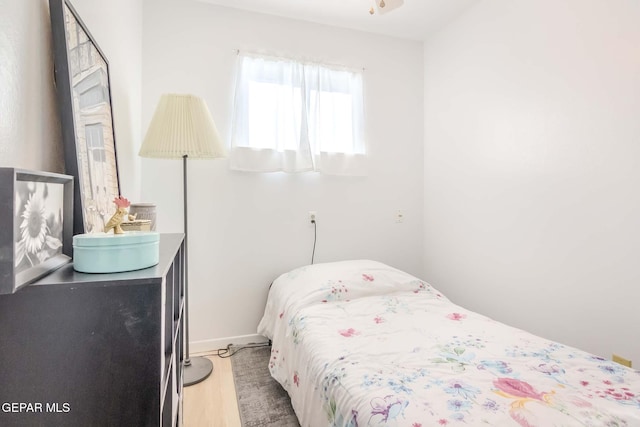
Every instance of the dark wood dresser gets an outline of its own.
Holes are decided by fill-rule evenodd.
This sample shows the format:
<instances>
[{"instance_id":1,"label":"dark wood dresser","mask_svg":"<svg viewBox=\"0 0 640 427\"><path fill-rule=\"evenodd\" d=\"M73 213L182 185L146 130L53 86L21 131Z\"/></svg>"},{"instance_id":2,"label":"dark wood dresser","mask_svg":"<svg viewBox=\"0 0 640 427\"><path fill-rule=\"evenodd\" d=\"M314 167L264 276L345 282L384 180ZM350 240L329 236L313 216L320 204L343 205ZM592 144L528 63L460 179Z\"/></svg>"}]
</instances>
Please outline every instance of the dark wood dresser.
<instances>
[{"instance_id":1,"label":"dark wood dresser","mask_svg":"<svg viewBox=\"0 0 640 427\"><path fill-rule=\"evenodd\" d=\"M184 247L182 234L161 234L159 262L156 266L132 272L105 274L87 274L75 272L69 264L11 295L0 295L0 426L182 426L184 298Z\"/></svg>"}]
</instances>

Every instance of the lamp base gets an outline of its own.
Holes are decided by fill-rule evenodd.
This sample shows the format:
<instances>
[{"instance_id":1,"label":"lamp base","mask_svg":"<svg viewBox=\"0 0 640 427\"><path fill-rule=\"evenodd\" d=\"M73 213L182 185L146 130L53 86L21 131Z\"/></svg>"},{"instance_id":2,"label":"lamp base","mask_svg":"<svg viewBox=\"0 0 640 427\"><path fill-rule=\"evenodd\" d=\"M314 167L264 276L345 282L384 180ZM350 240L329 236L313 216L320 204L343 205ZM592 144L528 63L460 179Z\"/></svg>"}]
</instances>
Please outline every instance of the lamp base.
<instances>
[{"instance_id":1,"label":"lamp base","mask_svg":"<svg viewBox=\"0 0 640 427\"><path fill-rule=\"evenodd\" d=\"M184 378L183 382L185 387L193 385L199 383L203 381L210 376L213 370L213 366L212 362L208 359L203 357L195 357L190 359L190 365L184 364Z\"/></svg>"}]
</instances>

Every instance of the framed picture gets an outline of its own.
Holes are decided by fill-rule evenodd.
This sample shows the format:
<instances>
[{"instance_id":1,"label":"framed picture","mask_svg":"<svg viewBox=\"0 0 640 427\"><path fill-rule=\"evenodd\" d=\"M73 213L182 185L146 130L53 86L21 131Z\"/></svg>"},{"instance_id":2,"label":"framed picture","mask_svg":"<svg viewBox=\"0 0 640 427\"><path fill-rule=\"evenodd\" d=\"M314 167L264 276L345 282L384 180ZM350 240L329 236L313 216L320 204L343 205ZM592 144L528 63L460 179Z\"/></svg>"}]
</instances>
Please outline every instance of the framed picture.
<instances>
[{"instance_id":1,"label":"framed picture","mask_svg":"<svg viewBox=\"0 0 640 427\"><path fill-rule=\"evenodd\" d=\"M114 199L120 195L111 99L109 68L107 59L68 0L49 0L54 50L55 76L62 131L66 173L75 178L74 234L102 232L105 224L115 211Z\"/></svg>"},{"instance_id":2,"label":"framed picture","mask_svg":"<svg viewBox=\"0 0 640 427\"><path fill-rule=\"evenodd\" d=\"M30 171L12 168L0 168L0 245L0 294L13 293L17 290L69 262L72 256L73 202L73 177L54 173Z\"/></svg>"}]
</instances>

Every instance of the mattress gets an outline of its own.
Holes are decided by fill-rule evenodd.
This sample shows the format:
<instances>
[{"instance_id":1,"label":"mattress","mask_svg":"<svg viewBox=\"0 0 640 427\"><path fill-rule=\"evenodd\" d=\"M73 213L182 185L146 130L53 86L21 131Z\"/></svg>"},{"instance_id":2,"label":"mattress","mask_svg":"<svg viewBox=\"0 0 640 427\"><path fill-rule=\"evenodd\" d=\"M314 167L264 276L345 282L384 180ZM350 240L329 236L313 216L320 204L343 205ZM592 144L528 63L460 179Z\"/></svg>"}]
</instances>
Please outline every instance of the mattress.
<instances>
[{"instance_id":1,"label":"mattress","mask_svg":"<svg viewBox=\"0 0 640 427\"><path fill-rule=\"evenodd\" d=\"M469 426L640 426L640 372L582 351L503 324L454 304L436 289L424 281L379 262L362 260L304 266L282 275L272 285L258 332L272 340L269 368L272 375L287 391L302 427L347 426L396 426L419 427L464 425Z\"/></svg>"}]
</instances>

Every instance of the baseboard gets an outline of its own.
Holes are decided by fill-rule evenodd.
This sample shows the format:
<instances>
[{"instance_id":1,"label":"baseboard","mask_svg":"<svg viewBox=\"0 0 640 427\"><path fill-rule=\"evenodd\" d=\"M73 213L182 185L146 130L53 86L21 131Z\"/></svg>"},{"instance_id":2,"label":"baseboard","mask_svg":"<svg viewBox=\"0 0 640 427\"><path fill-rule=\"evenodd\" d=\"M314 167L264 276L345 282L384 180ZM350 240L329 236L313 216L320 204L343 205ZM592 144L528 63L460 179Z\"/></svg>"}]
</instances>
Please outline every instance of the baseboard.
<instances>
[{"instance_id":1,"label":"baseboard","mask_svg":"<svg viewBox=\"0 0 640 427\"><path fill-rule=\"evenodd\" d=\"M235 336L210 340L194 341L190 342L190 354L210 352L217 350L226 348L228 344L243 345L255 343L265 343L269 341L266 337L256 334L249 335Z\"/></svg>"}]
</instances>

